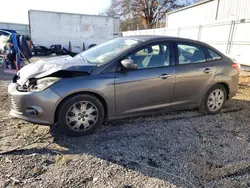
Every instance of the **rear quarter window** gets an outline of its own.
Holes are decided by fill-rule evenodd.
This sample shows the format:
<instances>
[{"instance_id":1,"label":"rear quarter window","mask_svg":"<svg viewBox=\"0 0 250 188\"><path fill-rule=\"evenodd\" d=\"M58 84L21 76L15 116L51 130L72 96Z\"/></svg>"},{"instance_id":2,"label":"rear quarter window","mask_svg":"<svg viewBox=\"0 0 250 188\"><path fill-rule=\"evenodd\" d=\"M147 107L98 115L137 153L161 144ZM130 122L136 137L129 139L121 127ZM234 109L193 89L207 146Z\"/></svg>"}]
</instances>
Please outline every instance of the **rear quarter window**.
<instances>
[{"instance_id":1,"label":"rear quarter window","mask_svg":"<svg viewBox=\"0 0 250 188\"><path fill-rule=\"evenodd\" d=\"M210 55L212 60L214 61L222 59L222 57L217 53L210 49L208 49L208 51Z\"/></svg>"}]
</instances>

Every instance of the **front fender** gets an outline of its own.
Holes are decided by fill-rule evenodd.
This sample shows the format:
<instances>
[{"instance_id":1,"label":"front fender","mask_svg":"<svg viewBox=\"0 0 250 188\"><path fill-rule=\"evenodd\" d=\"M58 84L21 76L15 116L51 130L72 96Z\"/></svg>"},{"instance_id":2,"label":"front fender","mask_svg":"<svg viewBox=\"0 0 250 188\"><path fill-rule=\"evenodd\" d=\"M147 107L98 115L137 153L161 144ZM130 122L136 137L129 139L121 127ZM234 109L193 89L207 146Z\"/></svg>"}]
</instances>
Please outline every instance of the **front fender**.
<instances>
[{"instance_id":1,"label":"front fender","mask_svg":"<svg viewBox=\"0 0 250 188\"><path fill-rule=\"evenodd\" d=\"M115 107L114 86L114 77L110 75L96 75L94 76L90 76L80 77L70 78L64 79L64 78L51 87L52 90L60 96L60 100L57 101L57 106L66 98L73 94L86 92L87 93L93 93L97 95L102 97L105 101L107 105L108 115L110 116L114 116L115 114Z\"/></svg>"}]
</instances>

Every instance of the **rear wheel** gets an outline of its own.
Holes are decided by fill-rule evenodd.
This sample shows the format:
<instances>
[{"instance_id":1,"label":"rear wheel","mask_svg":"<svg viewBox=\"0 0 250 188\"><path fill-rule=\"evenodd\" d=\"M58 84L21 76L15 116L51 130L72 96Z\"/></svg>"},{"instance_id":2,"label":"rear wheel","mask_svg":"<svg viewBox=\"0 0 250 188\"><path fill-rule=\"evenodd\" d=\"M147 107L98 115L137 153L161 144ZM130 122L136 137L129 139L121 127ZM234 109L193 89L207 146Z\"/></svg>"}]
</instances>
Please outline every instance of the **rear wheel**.
<instances>
[{"instance_id":1,"label":"rear wheel","mask_svg":"<svg viewBox=\"0 0 250 188\"><path fill-rule=\"evenodd\" d=\"M223 86L218 84L211 88L206 94L201 105L201 110L205 112L207 114L215 114L219 112L220 112L224 105L227 98L227 94L226 90Z\"/></svg>"},{"instance_id":2,"label":"rear wheel","mask_svg":"<svg viewBox=\"0 0 250 188\"><path fill-rule=\"evenodd\" d=\"M96 97L89 95L77 95L75 96L70 98L63 103L59 108L57 115L58 122L60 131L64 134L71 136L80 136L92 133L102 122L104 118L104 109L102 104Z\"/></svg>"}]
</instances>

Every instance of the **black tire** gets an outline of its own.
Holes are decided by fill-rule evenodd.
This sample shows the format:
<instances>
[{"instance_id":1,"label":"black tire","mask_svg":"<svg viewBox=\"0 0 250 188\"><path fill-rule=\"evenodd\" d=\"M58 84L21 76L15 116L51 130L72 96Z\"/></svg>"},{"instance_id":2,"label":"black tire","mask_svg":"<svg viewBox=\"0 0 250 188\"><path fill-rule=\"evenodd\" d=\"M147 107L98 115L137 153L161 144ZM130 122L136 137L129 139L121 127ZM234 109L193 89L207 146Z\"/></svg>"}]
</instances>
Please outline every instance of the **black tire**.
<instances>
[{"instance_id":1,"label":"black tire","mask_svg":"<svg viewBox=\"0 0 250 188\"><path fill-rule=\"evenodd\" d=\"M218 84L214 86L208 90L203 99L200 107L200 110L205 113L208 114L212 115L220 112L222 109L227 99L227 95L228 95L226 90L225 87L219 84ZM221 91L223 93L224 97L224 98L220 104L220 102L218 103L220 107L216 108L215 106L214 110L211 110L212 107L213 109L213 105L210 105L209 107L208 100L210 100L209 97L211 94L212 93L216 91Z\"/></svg>"},{"instance_id":2,"label":"black tire","mask_svg":"<svg viewBox=\"0 0 250 188\"><path fill-rule=\"evenodd\" d=\"M59 127L59 131L64 135L76 137L77 136L81 136L93 133L99 125L103 122L104 116L104 108L101 102L95 97L91 95L80 94L72 97L63 102L59 107L58 111L57 112L57 119ZM94 104L98 111L97 119L95 124L90 126L92 127L86 130L73 130L73 128L68 125L67 121L67 117L68 111L74 104L81 101L85 101Z\"/></svg>"}]
</instances>

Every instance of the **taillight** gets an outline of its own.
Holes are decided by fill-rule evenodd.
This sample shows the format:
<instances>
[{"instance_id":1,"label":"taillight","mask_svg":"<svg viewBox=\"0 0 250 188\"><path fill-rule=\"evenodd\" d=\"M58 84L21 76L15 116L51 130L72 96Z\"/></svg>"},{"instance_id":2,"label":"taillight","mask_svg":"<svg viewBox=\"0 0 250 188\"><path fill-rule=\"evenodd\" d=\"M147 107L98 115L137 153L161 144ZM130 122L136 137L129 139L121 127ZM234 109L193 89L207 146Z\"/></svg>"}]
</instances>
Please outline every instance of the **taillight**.
<instances>
[{"instance_id":1,"label":"taillight","mask_svg":"<svg viewBox=\"0 0 250 188\"><path fill-rule=\"evenodd\" d=\"M232 66L234 68L238 71L240 71L240 68L238 64L237 63L233 63Z\"/></svg>"}]
</instances>

